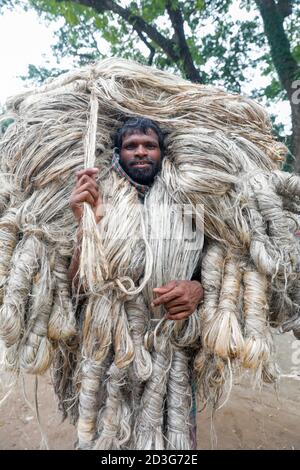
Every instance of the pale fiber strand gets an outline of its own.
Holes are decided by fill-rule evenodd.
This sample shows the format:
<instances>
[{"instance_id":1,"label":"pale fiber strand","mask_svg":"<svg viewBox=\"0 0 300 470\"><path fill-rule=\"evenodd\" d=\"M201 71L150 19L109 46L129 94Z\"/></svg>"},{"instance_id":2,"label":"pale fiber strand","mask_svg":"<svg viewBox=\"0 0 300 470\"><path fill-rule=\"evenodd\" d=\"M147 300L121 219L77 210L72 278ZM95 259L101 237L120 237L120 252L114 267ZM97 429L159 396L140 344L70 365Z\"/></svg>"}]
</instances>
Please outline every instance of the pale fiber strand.
<instances>
[{"instance_id":1,"label":"pale fiber strand","mask_svg":"<svg viewBox=\"0 0 300 470\"><path fill-rule=\"evenodd\" d=\"M111 300L103 296L97 297L91 296L86 309L83 327L82 351L83 361L81 372L81 387L79 397L79 413L78 430L79 448L91 447L93 441L96 435L96 426L99 403L99 390L101 383L105 376L106 368L106 359L109 353L112 342L112 330Z\"/></svg>"},{"instance_id":2,"label":"pale fiber strand","mask_svg":"<svg viewBox=\"0 0 300 470\"><path fill-rule=\"evenodd\" d=\"M142 415L147 394L152 394L154 371L163 370L159 396L153 406L156 424L161 423L171 357L164 357L174 347L184 351L188 345L196 356L195 367L198 373L199 389L205 400L216 406L225 384L232 383L231 372L240 369L241 342L237 324L244 321L242 312L247 294L239 284L241 271L254 262L256 275L268 274L268 293L261 282L257 288L257 298L278 290L272 321L279 326L287 321L297 334L300 300L297 294L299 287L294 275L299 266L300 250L294 234L299 203L299 179L287 176L277 169L286 152L285 146L273 139L269 118L263 108L249 99L210 87L191 83L173 75L121 59L109 59L55 79L38 89L9 100L8 111L15 121L7 130L0 143L3 189L0 193L0 208L3 214L17 214L16 225L0 228L0 239L6 259L0 270L4 288L14 285L15 255L28 259L22 243L12 247L17 240L35 239L33 250L38 271L42 262L38 247L40 242L64 260L64 268L57 257L52 270L54 303L47 334L55 339L57 349L54 358L59 358L56 374L56 386L64 412L79 420L82 446L92 447L96 438L106 447L136 448L135 425ZM111 170L112 138L128 116L144 116L155 120L166 134L166 148L161 171L142 205L134 188ZM88 288L86 316L79 304L76 314L79 334L72 337L76 313L71 311L71 301L79 301L68 297L65 268L74 250L76 227L68 202L75 183L74 172L88 165L101 167L97 179L105 204L113 203L97 228L90 208L85 208L83 282ZM172 209L174 203L191 205L194 222L203 222L208 248L216 251L211 266L204 259L202 277L208 288L203 307L183 322L164 321L164 309L152 310L153 288L176 279L190 280L200 259L203 240L199 236L194 246L185 237L181 215ZM13 315L13 346L6 348L6 363L11 369L19 364L19 341L26 333L31 281L23 276L26 289L22 298L23 309ZM102 437L100 417L105 411L106 402L126 426L111 435L107 425ZM140 446L163 447L165 430L159 425L144 435ZM271 361L263 361L257 355L254 367L266 382L276 379ZM217 328L210 334L218 310L225 324L224 332ZM10 290L11 305L20 305L20 291L19 287ZM274 355L268 334L259 322L270 355ZM126 302L135 302L141 294L142 304L126 311ZM147 319L154 314L160 320L156 328ZM159 240L151 238L151 231L161 234ZM57 331L63 323L66 329L61 336ZM130 391L138 411L133 412ZM110 369L116 359L120 369ZM6 335L10 336L8 324L4 323ZM157 209L157 202L166 206ZM234 269L235 259L240 266Z\"/></svg>"},{"instance_id":3,"label":"pale fiber strand","mask_svg":"<svg viewBox=\"0 0 300 470\"><path fill-rule=\"evenodd\" d=\"M186 350L174 350L173 354L172 363L170 368L168 385L167 398L168 409L167 414L167 425L166 448L169 450L179 449L184 450L191 450L191 438L190 440L191 427L190 416L192 404L191 383L189 363L190 359L190 351Z\"/></svg>"},{"instance_id":4,"label":"pale fiber strand","mask_svg":"<svg viewBox=\"0 0 300 470\"><path fill-rule=\"evenodd\" d=\"M152 373L145 386L144 392L141 401L141 408L136 420L134 431L135 440L135 448L143 450L161 450L165 449L165 443L163 429L163 421L164 399L167 387L168 376L172 358L172 352L170 348L166 350L152 353Z\"/></svg>"},{"instance_id":5,"label":"pale fiber strand","mask_svg":"<svg viewBox=\"0 0 300 470\"><path fill-rule=\"evenodd\" d=\"M16 211L9 209L2 217L0 223L0 256L1 260L0 271L0 303L2 303L4 294L5 284L8 278L10 265L12 256L18 241L17 237L19 228L16 219Z\"/></svg>"},{"instance_id":6,"label":"pale fiber strand","mask_svg":"<svg viewBox=\"0 0 300 470\"><path fill-rule=\"evenodd\" d=\"M239 324L238 317L239 298L241 279L241 274L239 265L236 259L228 254L225 261L222 284L220 294L219 303L216 314L211 323L210 330L206 334L205 339L210 349L214 350L214 353L225 359L230 358L240 357L244 347L244 343L241 329Z\"/></svg>"},{"instance_id":7,"label":"pale fiber strand","mask_svg":"<svg viewBox=\"0 0 300 470\"><path fill-rule=\"evenodd\" d=\"M243 277L243 281L245 290L244 297L245 327L245 347L243 357L243 366L249 368L257 370L259 374L262 368L270 359L272 340L271 334L268 327L267 320L268 305L267 300L267 292L268 282L265 275L251 271L246 271Z\"/></svg>"},{"instance_id":8,"label":"pale fiber strand","mask_svg":"<svg viewBox=\"0 0 300 470\"><path fill-rule=\"evenodd\" d=\"M96 423L99 404L99 389L104 376L104 369L102 364L92 359L85 359L82 364L81 375L81 385L79 399L79 418L77 427L78 437L78 442L77 447L80 449L90 449L94 444L94 440L96 437Z\"/></svg>"},{"instance_id":9,"label":"pale fiber strand","mask_svg":"<svg viewBox=\"0 0 300 470\"><path fill-rule=\"evenodd\" d=\"M101 268L103 264L103 252L101 243L101 239L99 236L93 212L89 204L84 203L84 208L82 222L82 246L80 258L80 279L91 292L95 292L95 286L103 280L103 276ZM96 138L98 113L98 99L93 89L92 88L90 100L90 110L86 136L84 141L85 161L85 168L94 167L95 161Z\"/></svg>"},{"instance_id":10,"label":"pale fiber strand","mask_svg":"<svg viewBox=\"0 0 300 470\"><path fill-rule=\"evenodd\" d=\"M54 288L54 298L51 312L48 325L48 336L51 340L62 341L67 341L76 336L76 323L74 310L69 293L69 284L67 276L68 266L68 260L60 256L57 256L53 270L53 275L55 287Z\"/></svg>"},{"instance_id":11,"label":"pale fiber strand","mask_svg":"<svg viewBox=\"0 0 300 470\"><path fill-rule=\"evenodd\" d=\"M269 238L270 242L273 247L273 251L277 254L276 258L280 260L276 264L276 272L270 272L267 274L274 274L278 272L287 274L292 273L297 262L297 252L293 233L289 229L289 225L286 221L284 216L281 197L276 194L272 184L268 184L268 177L262 174L252 179L251 183L258 205L261 214L268 227Z\"/></svg>"},{"instance_id":12,"label":"pale fiber strand","mask_svg":"<svg viewBox=\"0 0 300 470\"><path fill-rule=\"evenodd\" d=\"M149 378L152 372L152 366L151 355L149 351L147 351L144 345L144 337L150 326L149 324L150 320L148 312L141 296L140 296L134 301L130 301L126 302L125 307L126 312L135 352L133 360L133 368L136 378L140 381L144 382Z\"/></svg>"},{"instance_id":13,"label":"pale fiber strand","mask_svg":"<svg viewBox=\"0 0 300 470\"><path fill-rule=\"evenodd\" d=\"M104 407L100 414L99 418L100 428L98 437L93 448L96 450L121 450L128 443L131 436L131 414L130 409L122 392L122 390L126 384L126 372L125 368L119 369L114 362L108 370L107 387L107 399Z\"/></svg>"},{"instance_id":14,"label":"pale fiber strand","mask_svg":"<svg viewBox=\"0 0 300 470\"><path fill-rule=\"evenodd\" d=\"M27 323L26 332L21 342L20 349L20 366L22 371L34 374L42 374L47 371L52 361L53 353L53 346L47 335L49 318L51 312L53 297L52 271L51 262L45 248L41 246L40 252L41 262L40 270L33 280L33 284L31 294L31 304L29 307L29 318Z\"/></svg>"},{"instance_id":15,"label":"pale fiber strand","mask_svg":"<svg viewBox=\"0 0 300 470\"><path fill-rule=\"evenodd\" d=\"M215 337L211 338L210 333L213 327L217 313L222 283L222 279L225 262L225 256L224 249L220 246L216 244L211 244L208 248L202 262L201 276L201 280L205 293L204 303L201 309L201 315L202 331L201 336L204 348L212 352L214 351Z\"/></svg>"},{"instance_id":16,"label":"pale fiber strand","mask_svg":"<svg viewBox=\"0 0 300 470\"><path fill-rule=\"evenodd\" d=\"M31 291L32 280L38 269L37 250L39 246L37 240L32 237L28 237L20 242L14 254L9 278L5 290L3 304L0 310L0 337L5 343L7 347L15 345L20 341L25 327L25 318L26 304Z\"/></svg>"}]
</instances>

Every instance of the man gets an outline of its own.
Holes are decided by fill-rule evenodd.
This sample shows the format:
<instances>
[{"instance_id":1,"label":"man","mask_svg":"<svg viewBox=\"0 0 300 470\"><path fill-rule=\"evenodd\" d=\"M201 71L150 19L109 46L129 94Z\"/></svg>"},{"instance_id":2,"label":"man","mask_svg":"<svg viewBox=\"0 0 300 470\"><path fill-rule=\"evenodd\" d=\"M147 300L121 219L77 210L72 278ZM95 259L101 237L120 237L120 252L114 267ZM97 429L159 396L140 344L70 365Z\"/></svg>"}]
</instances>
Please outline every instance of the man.
<instances>
[{"instance_id":1,"label":"man","mask_svg":"<svg viewBox=\"0 0 300 470\"><path fill-rule=\"evenodd\" d=\"M143 118L130 118L117 133L115 140L115 146L112 165L113 169L121 176L127 179L137 190L141 199L150 188L160 170L164 151L163 135L161 130L153 121ZM166 318L172 320L182 320L192 314L203 297L203 288L198 280L179 280L175 279L162 286L156 287L153 291L156 296L152 306L164 305ZM80 225L83 212L83 202L89 203L93 210L96 222L100 223L102 210L102 198L96 182L97 168L90 168L76 172L77 183L70 199L70 205L77 223ZM78 272L80 248L80 239L70 263L69 276L71 283Z\"/></svg>"},{"instance_id":2,"label":"man","mask_svg":"<svg viewBox=\"0 0 300 470\"><path fill-rule=\"evenodd\" d=\"M164 150L164 138L161 130L153 121L143 118L131 118L118 131L115 138L115 146L112 161L112 167L119 175L127 180L137 190L141 203L143 203L145 194L149 191L161 169ZM163 306L166 320L181 320L190 316L196 309L199 303L203 298L203 289L201 283L197 280L186 280L174 279L166 284L153 289L153 299L151 307ZM80 227L83 212L83 202L89 203L92 208L97 223L101 222L103 201L96 182L97 168L90 168L76 172L77 181L69 202L75 218ZM69 281L73 282L78 272L80 253L81 236L79 235L77 246L73 255L69 270ZM192 393L193 404L190 416L190 438L191 448L196 449L196 405L194 393Z\"/></svg>"}]
</instances>

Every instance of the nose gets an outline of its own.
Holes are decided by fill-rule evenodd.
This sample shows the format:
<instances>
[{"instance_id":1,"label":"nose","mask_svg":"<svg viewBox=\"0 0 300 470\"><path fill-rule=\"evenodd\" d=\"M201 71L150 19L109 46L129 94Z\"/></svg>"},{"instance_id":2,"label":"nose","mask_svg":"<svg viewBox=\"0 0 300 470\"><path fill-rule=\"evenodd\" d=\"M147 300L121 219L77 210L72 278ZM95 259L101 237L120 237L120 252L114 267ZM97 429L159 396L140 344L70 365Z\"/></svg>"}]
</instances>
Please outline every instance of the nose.
<instances>
[{"instance_id":1,"label":"nose","mask_svg":"<svg viewBox=\"0 0 300 470\"><path fill-rule=\"evenodd\" d=\"M147 148L143 145L141 144L137 146L136 149L135 155L139 157L142 157L147 156L148 152L147 153Z\"/></svg>"}]
</instances>

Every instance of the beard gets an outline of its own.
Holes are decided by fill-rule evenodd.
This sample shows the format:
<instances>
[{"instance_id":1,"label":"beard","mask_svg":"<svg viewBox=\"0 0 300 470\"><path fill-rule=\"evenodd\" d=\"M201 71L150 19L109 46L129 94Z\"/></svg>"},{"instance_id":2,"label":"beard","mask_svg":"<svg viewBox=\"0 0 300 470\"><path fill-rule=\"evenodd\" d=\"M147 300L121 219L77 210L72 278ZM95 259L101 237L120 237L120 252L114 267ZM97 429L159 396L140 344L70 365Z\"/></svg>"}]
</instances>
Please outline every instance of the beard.
<instances>
[{"instance_id":1,"label":"beard","mask_svg":"<svg viewBox=\"0 0 300 470\"><path fill-rule=\"evenodd\" d=\"M134 167L133 165L139 162L139 160L132 160L128 162L124 163L120 157L120 164L129 177L135 182L139 184L148 186L152 184L156 175L157 175L161 168L161 161L153 161L149 159L143 159L143 162L149 163L149 167L143 168Z\"/></svg>"}]
</instances>

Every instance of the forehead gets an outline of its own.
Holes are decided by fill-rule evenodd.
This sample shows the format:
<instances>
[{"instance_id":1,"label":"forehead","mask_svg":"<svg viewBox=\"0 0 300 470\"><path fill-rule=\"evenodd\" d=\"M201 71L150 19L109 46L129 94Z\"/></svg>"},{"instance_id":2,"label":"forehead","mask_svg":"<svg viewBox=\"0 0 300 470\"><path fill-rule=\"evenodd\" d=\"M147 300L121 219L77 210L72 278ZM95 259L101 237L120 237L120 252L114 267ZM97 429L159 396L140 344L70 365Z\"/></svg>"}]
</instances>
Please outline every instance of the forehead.
<instances>
[{"instance_id":1,"label":"forehead","mask_svg":"<svg viewBox=\"0 0 300 470\"><path fill-rule=\"evenodd\" d=\"M150 128L145 130L147 131L146 132L142 132L144 131L140 129L130 129L123 134L122 139L122 144L125 141L133 140L137 138L139 139L144 136L148 139L154 140L157 142L159 141L158 136L154 130Z\"/></svg>"}]
</instances>

